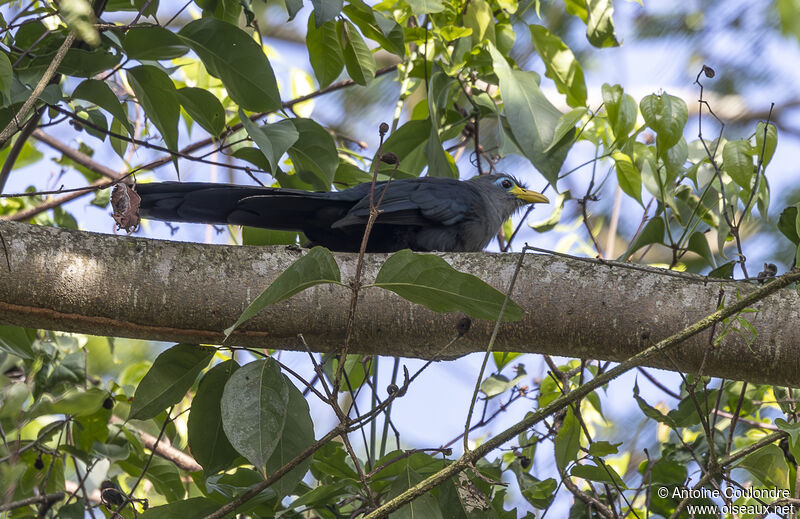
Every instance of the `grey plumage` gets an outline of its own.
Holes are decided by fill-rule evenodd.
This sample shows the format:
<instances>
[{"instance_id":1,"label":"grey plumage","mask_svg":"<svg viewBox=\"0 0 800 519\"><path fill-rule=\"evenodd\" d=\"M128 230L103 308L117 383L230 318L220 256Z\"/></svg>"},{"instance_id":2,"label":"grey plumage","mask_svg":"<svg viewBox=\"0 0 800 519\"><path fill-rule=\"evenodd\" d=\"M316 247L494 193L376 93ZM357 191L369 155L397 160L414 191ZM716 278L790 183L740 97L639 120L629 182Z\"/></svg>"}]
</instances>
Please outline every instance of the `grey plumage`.
<instances>
[{"instance_id":1,"label":"grey plumage","mask_svg":"<svg viewBox=\"0 0 800 519\"><path fill-rule=\"evenodd\" d=\"M202 183L168 183L138 184L137 191L142 198L140 216L162 220L204 223L245 225L273 229L303 231L312 245L321 245L337 251L358 251L369 214L370 182L337 192L311 192L289 189ZM522 188L513 177L506 175L483 175L466 181L428 177L398 180L376 184L374 198L381 212L371 233L367 250L371 252L388 252L407 248L423 251L478 251L486 247L503 223L517 210L526 204L548 201L543 195Z\"/></svg>"}]
</instances>

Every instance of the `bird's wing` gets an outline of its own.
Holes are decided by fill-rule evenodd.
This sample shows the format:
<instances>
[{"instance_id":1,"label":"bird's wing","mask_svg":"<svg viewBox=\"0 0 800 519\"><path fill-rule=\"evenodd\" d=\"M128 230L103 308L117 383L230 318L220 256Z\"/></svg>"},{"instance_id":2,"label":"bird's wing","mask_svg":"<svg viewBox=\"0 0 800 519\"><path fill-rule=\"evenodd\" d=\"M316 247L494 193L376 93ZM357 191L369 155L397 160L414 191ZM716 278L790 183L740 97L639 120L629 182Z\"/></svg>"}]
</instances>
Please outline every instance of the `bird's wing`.
<instances>
[{"instance_id":1,"label":"bird's wing","mask_svg":"<svg viewBox=\"0 0 800 519\"><path fill-rule=\"evenodd\" d=\"M436 225L447 226L455 224L464 219L468 213L476 195L471 186L455 180L421 178L403 182L399 181L377 188L374 197L375 203L380 202L379 208L380 212L377 222L384 224L425 226ZM339 228L354 225L364 225L369 217L369 196L367 195L351 208L346 216L334 223L333 228ZM386 192L381 199L384 187Z\"/></svg>"}]
</instances>

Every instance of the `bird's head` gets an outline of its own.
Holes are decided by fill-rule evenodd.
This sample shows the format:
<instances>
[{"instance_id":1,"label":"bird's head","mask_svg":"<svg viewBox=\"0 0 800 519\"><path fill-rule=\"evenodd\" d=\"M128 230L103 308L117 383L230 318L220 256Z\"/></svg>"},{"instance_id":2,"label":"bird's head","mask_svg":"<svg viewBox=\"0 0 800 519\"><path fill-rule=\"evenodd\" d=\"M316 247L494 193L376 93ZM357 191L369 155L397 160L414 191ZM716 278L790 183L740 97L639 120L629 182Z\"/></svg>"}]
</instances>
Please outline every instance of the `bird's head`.
<instances>
[{"instance_id":1,"label":"bird's head","mask_svg":"<svg viewBox=\"0 0 800 519\"><path fill-rule=\"evenodd\" d=\"M501 200L518 208L530 203L548 203L549 199L539 192L526 189L518 180L511 176L506 174L493 174L474 177L471 181L483 184L496 196L501 198Z\"/></svg>"}]
</instances>

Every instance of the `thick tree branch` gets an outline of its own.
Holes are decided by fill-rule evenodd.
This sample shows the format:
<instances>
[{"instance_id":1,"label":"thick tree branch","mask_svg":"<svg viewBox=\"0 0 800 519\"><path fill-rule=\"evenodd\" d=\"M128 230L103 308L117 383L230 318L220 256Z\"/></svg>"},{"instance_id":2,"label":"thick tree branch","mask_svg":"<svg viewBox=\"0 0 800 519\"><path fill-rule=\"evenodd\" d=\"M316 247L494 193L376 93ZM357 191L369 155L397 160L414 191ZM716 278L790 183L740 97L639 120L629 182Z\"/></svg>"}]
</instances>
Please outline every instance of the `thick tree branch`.
<instances>
[{"instance_id":1,"label":"thick tree branch","mask_svg":"<svg viewBox=\"0 0 800 519\"><path fill-rule=\"evenodd\" d=\"M192 244L105 235L0 221L0 234L4 239L12 272L0 271L0 323L93 334L164 340L221 343L222 332L271 281L303 253L286 247L263 248ZM545 353L573 357L623 361L717 309L720 288L724 290L726 307L758 286L742 282L707 283L702 277L664 275L657 269L633 269L530 253L525 260L512 298L527 311L522 322L503 324L496 342L496 350ZM707 352L710 330L694 336L675 349L648 358L645 365L694 372L704 363L704 375L797 387L800 370L798 311L800 298L795 290L785 289L754 305L760 312L742 315L759 331L749 346L739 333L729 332L719 346ZM461 315L434 313L381 289L367 288L354 328L350 351L424 358L435 357L457 332L455 326ZM296 337L302 332L312 350L333 352L342 345L347 318L347 287L320 285L270 307L242 327L231 337L231 344L305 350ZM514 270L517 254L442 254L457 269L471 272L502 290ZM476 320L468 333L443 353L449 357L485 349L493 323ZM368 254L365 259L364 282L373 279L386 255ZM336 254L345 283L353 276L356 260L355 254Z\"/></svg>"}]
</instances>

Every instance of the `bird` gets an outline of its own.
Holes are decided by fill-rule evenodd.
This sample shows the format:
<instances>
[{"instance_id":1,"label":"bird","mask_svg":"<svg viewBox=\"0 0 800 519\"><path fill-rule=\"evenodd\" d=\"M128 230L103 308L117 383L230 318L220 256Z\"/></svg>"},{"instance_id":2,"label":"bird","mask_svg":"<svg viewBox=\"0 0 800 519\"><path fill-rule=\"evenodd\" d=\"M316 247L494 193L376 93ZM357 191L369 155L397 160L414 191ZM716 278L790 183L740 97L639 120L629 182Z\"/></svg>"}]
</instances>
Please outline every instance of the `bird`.
<instances>
[{"instance_id":1,"label":"bird","mask_svg":"<svg viewBox=\"0 0 800 519\"><path fill-rule=\"evenodd\" d=\"M543 194L525 188L518 180L507 174L487 174L464 180L435 177L407 178L376 183L366 182L341 191L315 192L284 188L193 182L166 182L137 184L136 191L141 198L139 213L143 218L179 222L241 225L278 230L302 231L308 239L307 246L319 245L338 252L358 252L370 213L370 195L380 211L366 246L366 252L393 252L401 250L452 252L475 252L483 250L510 216L527 204L550 202Z\"/></svg>"}]
</instances>

